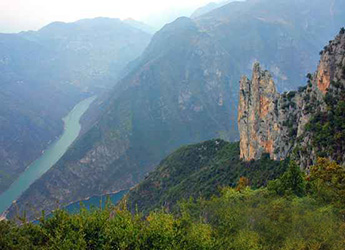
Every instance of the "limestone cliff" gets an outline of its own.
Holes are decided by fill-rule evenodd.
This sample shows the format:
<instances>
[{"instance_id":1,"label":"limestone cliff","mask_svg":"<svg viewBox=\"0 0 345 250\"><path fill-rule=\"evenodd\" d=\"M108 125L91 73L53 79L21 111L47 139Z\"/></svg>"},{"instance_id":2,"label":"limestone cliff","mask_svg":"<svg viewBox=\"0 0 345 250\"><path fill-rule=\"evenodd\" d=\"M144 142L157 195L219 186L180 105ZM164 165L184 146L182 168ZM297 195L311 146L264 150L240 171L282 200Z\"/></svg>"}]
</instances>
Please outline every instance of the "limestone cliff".
<instances>
[{"instance_id":1,"label":"limestone cliff","mask_svg":"<svg viewBox=\"0 0 345 250\"><path fill-rule=\"evenodd\" d=\"M252 80L244 76L240 82L240 91L238 113L238 122L240 134L240 157L246 161L259 159L263 153L268 153L273 160L281 160L291 156L298 160L303 167L307 167L314 163L318 156L327 156L341 162L345 162L343 151L345 135L342 123L343 111L341 104L344 100L345 78L345 33L343 28L339 35L325 47L321 53L321 59L317 70L314 75L308 74L308 85L295 91L279 94L270 73L261 69L258 63L254 64ZM334 122L338 123L339 127L329 127ZM336 146L328 145L336 142ZM332 134L336 134L335 139Z\"/></svg>"},{"instance_id":2,"label":"limestone cliff","mask_svg":"<svg viewBox=\"0 0 345 250\"><path fill-rule=\"evenodd\" d=\"M291 149L293 141L290 138L296 135L297 127L294 123L298 115L297 103L299 103L300 97L294 92L289 92L281 95L276 91L276 87L271 75L268 71L261 70L260 66L257 62L254 66L252 80L243 77L240 83L240 96L238 114L238 118L240 137L241 158L248 160L256 160L260 159L263 153L268 153L272 159L277 160L285 159Z\"/></svg>"},{"instance_id":3,"label":"limestone cliff","mask_svg":"<svg viewBox=\"0 0 345 250\"><path fill-rule=\"evenodd\" d=\"M278 135L277 117L275 100L279 98L276 88L270 73L267 71L262 71L258 63L255 63L253 71L252 80L250 81L247 77L243 77L240 82L240 93L238 113L238 117L240 137L241 158L248 159L256 159L260 158L263 152L273 153L275 139Z\"/></svg>"}]
</instances>

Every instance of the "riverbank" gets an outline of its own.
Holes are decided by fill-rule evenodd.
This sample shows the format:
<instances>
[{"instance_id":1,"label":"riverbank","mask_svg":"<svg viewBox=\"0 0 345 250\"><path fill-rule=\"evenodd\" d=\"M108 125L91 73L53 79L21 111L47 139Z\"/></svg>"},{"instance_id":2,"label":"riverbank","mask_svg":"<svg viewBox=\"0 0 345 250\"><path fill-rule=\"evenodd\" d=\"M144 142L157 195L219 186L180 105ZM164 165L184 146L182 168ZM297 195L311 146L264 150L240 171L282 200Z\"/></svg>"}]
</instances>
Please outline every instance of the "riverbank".
<instances>
[{"instance_id":1,"label":"riverbank","mask_svg":"<svg viewBox=\"0 0 345 250\"><path fill-rule=\"evenodd\" d=\"M96 95L83 100L76 105L70 112L67 116L63 118L64 124L64 131L61 137L55 142L50 145L39 158L29 165L26 169L8 189L0 195L0 212L1 216L5 215L5 211L11 206L14 200L18 199L19 196L29 188L31 184L35 182L38 179L45 173L62 157L69 147L74 141L78 136L81 129L80 120L82 116L88 109L91 104L96 98Z\"/></svg>"}]
</instances>

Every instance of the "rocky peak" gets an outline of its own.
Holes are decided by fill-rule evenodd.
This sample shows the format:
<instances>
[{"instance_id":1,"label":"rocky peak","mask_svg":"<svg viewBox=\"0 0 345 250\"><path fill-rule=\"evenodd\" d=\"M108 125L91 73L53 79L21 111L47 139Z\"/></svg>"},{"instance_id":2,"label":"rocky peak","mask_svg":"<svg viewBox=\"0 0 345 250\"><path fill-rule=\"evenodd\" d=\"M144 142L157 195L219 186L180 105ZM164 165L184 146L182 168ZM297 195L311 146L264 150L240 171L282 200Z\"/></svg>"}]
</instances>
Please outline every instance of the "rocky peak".
<instances>
[{"instance_id":1,"label":"rocky peak","mask_svg":"<svg viewBox=\"0 0 345 250\"><path fill-rule=\"evenodd\" d=\"M259 159L264 152L273 153L274 147L274 138L276 135L277 127L276 125L277 115L275 111L276 107L275 101L279 98L274 82L270 73L266 71L261 70L259 63L255 63L253 69L252 80L250 80L246 77L243 77L240 82L240 95L238 113L238 118L240 137L241 158L246 160Z\"/></svg>"},{"instance_id":2,"label":"rocky peak","mask_svg":"<svg viewBox=\"0 0 345 250\"><path fill-rule=\"evenodd\" d=\"M335 39L329 42L329 45L325 46L323 51L321 51L321 58L316 75L316 80L317 86L324 95L330 87L332 81L337 82L344 81L345 69L345 55L344 57L345 51L345 32L344 27Z\"/></svg>"},{"instance_id":3,"label":"rocky peak","mask_svg":"<svg viewBox=\"0 0 345 250\"><path fill-rule=\"evenodd\" d=\"M292 91L281 94L277 93L275 85L269 72L261 70L260 66L257 62L253 68L252 81L245 77L240 80L240 91L238 113L238 122L240 134L240 151L241 158L247 161L259 159L264 153L268 153L273 160L281 160L291 155L291 152L296 151L294 156L300 162L302 167L307 167L314 163L320 151L328 152L327 146L321 145L316 135L319 129L309 125L314 122L315 117L330 117L333 119L331 107L338 104L335 102L344 101L345 79L345 31L343 28L339 35L325 47L321 53L321 59L317 70L314 75L310 75L307 87L302 87L297 91ZM345 131L338 131L338 136L334 140L342 147L344 143L338 139ZM341 107L337 107L337 113L341 112ZM344 157L336 157L341 162ZM332 98L338 101L330 101ZM331 153L337 150L330 150Z\"/></svg>"}]
</instances>

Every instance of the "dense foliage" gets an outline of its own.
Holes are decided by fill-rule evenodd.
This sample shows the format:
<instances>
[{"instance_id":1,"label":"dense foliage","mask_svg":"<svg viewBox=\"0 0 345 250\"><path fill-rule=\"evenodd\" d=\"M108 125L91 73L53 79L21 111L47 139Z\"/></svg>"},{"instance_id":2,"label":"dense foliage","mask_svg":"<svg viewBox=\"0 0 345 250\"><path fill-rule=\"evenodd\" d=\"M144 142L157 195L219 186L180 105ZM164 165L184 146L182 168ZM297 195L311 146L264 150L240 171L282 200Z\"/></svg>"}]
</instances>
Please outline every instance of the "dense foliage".
<instances>
[{"instance_id":1,"label":"dense foliage","mask_svg":"<svg viewBox=\"0 0 345 250\"><path fill-rule=\"evenodd\" d=\"M208 200L202 199L190 199L179 202L178 209L173 215L162 210L150 213L146 218L141 213L132 214L124 207L115 207L108 205L104 210L96 209L90 211L84 210L77 214L71 215L64 211L56 211L52 217L48 219L42 218L39 224L25 223L21 226L7 221L0 222L0 249L194 249L234 249L238 250L245 249L345 249L345 223L341 213L345 204L339 204L335 195L343 195L345 190L342 179L337 179L340 173L343 179L345 169L335 163L321 158L318 164L312 168L310 176L300 179L303 175L292 162L285 174L279 178L280 182L285 189L279 194L274 190L263 188L254 190L248 187L248 179L241 177L237 188L226 187L222 189L220 196L215 196ZM319 193L321 187L327 186L329 192Z\"/></svg>"},{"instance_id":2,"label":"dense foliage","mask_svg":"<svg viewBox=\"0 0 345 250\"><path fill-rule=\"evenodd\" d=\"M293 194L300 197L304 195L305 193L305 187L304 174L296 164L295 162L291 162L287 171L279 178L273 181L269 182L268 189L273 191L279 195L292 194Z\"/></svg>"},{"instance_id":3,"label":"dense foliage","mask_svg":"<svg viewBox=\"0 0 345 250\"><path fill-rule=\"evenodd\" d=\"M327 107L326 110L320 110L314 114L311 120L307 126L307 130L311 132L312 138L312 145L316 150L316 154L320 157L324 157L329 156L338 162L342 162L345 160L344 156L345 146L345 89L343 85L339 82L335 82L333 81L324 99Z\"/></svg>"},{"instance_id":4,"label":"dense foliage","mask_svg":"<svg viewBox=\"0 0 345 250\"><path fill-rule=\"evenodd\" d=\"M250 184L254 189L266 185L268 180L272 180L283 174L287 167L288 160L281 162L271 160L268 155L264 155L261 159L257 161L245 162L240 159L239 144L226 142L222 140L211 140L197 144L186 146L181 148L162 161L155 171L149 174L146 179L142 182L134 189L129 192L127 199L127 203L130 210L134 211L137 209L145 214L157 208L159 209L163 206L172 210L178 201L182 199L191 197L196 198L200 197L209 198L213 195L218 195L221 187L235 187L240 177L245 177L250 180Z\"/></svg>"},{"instance_id":5,"label":"dense foliage","mask_svg":"<svg viewBox=\"0 0 345 250\"><path fill-rule=\"evenodd\" d=\"M314 199L315 198L324 203L330 203L334 205L338 208L342 209L342 212L344 212L345 204L345 167L323 158L319 158L317 165L312 168L310 175L308 178L308 183L307 190L311 190L310 193L314 195Z\"/></svg>"}]
</instances>

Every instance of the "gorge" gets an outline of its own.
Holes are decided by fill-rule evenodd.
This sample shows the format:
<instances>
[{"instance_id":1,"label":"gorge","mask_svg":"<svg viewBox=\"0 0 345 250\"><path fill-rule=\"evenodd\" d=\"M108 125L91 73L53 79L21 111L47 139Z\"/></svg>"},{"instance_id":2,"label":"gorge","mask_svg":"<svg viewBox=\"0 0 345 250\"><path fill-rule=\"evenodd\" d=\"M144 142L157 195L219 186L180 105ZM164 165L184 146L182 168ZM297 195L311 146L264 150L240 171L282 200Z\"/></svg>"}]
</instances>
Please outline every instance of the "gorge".
<instances>
[{"instance_id":1,"label":"gorge","mask_svg":"<svg viewBox=\"0 0 345 250\"><path fill-rule=\"evenodd\" d=\"M247 74L251 71L253 63L258 60L271 71L277 85L278 91L291 90L298 87L304 80L306 73L314 70L317 64L319 50L339 29L344 22L345 1L333 0L313 0L313 5L308 1L259 0L255 1L233 2L193 19L182 17L167 25L155 34L141 56L127 66L125 75L108 94L97 121L73 144L62 158L43 176L32 185L17 201L25 211L25 204L33 204L37 210L42 209L49 211L54 208L56 201L67 204L92 196L128 189L140 182L163 159L182 145L218 138L228 141L238 140L237 117L238 92L240 87L238 82L242 74Z\"/></svg>"},{"instance_id":2,"label":"gorge","mask_svg":"<svg viewBox=\"0 0 345 250\"><path fill-rule=\"evenodd\" d=\"M38 179L56 163L62 156L78 136L81 129L80 120L81 116L85 113L90 105L94 100L95 100L96 96L90 97L84 100L79 103L71 110L67 116L63 118L64 124L64 131L60 138L56 141L51 144L45 151L43 151L42 155L31 164L27 168L9 188L4 192L0 196L1 203L0 204L0 214L4 212L31 184Z\"/></svg>"}]
</instances>

